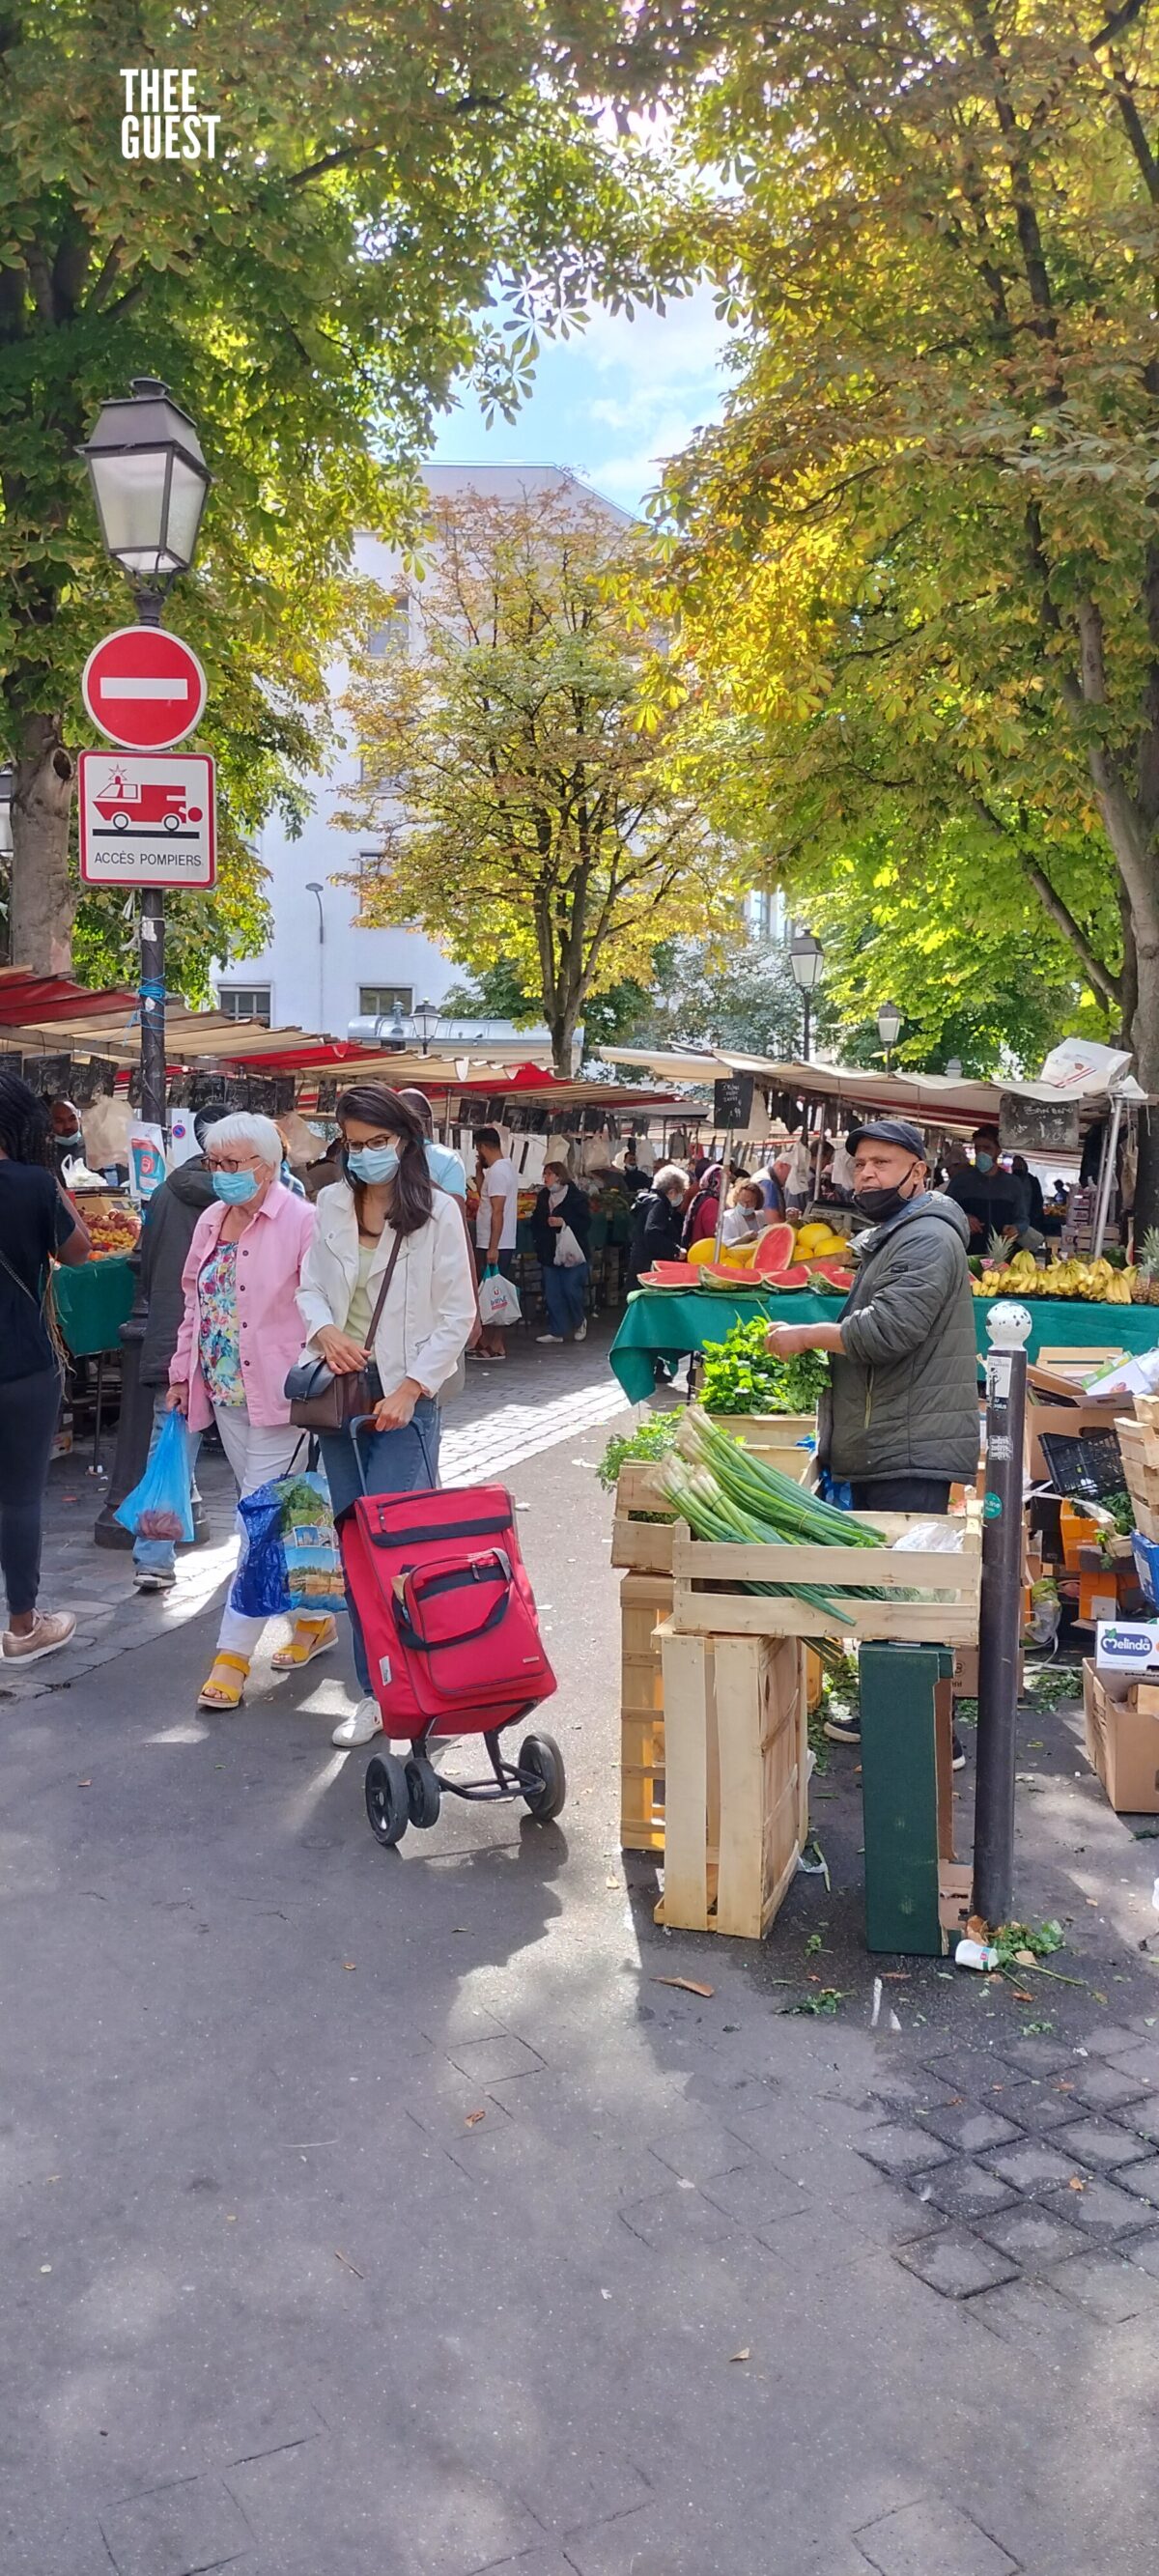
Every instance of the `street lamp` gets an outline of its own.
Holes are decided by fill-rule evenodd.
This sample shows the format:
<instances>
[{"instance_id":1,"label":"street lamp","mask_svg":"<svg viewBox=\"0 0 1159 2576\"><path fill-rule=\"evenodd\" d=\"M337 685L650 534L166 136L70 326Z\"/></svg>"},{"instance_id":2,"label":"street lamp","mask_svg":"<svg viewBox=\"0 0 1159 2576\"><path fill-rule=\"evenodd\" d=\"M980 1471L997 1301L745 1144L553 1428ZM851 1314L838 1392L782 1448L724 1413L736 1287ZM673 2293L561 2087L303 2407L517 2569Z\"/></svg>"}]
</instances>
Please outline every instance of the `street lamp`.
<instances>
[{"instance_id":1,"label":"street lamp","mask_svg":"<svg viewBox=\"0 0 1159 2576\"><path fill-rule=\"evenodd\" d=\"M164 598L174 579L192 565L204 503L211 479L193 422L170 398L167 385L152 376L133 379L131 395L103 403L88 441L80 450L87 466L103 542L132 585L139 624L159 627ZM140 924L141 1112L143 1120L164 1130L166 1078L164 927L164 899L161 887L143 887Z\"/></svg>"},{"instance_id":2,"label":"street lamp","mask_svg":"<svg viewBox=\"0 0 1159 2576\"><path fill-rule=\"evenodd\" d=\"M415 1007L413 1014L413 1024L424 1058L428 1053L429 1045L441 1015L438 1007L428 1000L420 1000Z\"/></svg>"},{"instance_id":3,"label":"street lamp","mask_svg":"<svg viewBox=\"0 0 1159 2576\"><path fill-rule=\"evenodd\" d=\"M406 1035L397 1001L391 1014L383 1013L376 1015L374 1023L375 1044L381 1048L384 1046L392 1051L406 1051ZM386 1031L385 1042L382 1034L384 1027Z\"/></svg>"},{"instance_id":4,"label":"street lamp","mask_svg":"<svg viewBox=\"0 0 1159 2576\"><path fill-rule=\"evenodd\" d=\"M895 1003L887 1001L880 1006L877 1013L877 1028L885 1056L885 1067L887 1074L890 1070L890 1056L899 1036L903 1014Z\"/></svg>"},{"instance_id":5,"label":"street lamp","mask_svg":"<svg viewBox=\"0 0 1159 2576\"><path fill-rule=\"evenodd\" d=\"M319 1034L325 1036L324 947L325 935L323 901L324 886L321 881L307 881L305 889L315 897L318 914L318 984L319 1006Z\"/></svg>"},{"instance_id":6,"label":"street lamp","mask_svg":"<svg viewBox=\"0 0 1159 2576\"><path fill-rule=\"evenodd\" d=\"M810 1057L811 998L823 979L824 967L824 954L821 944L808 930L798 929L789 946L789 962L793 979L802 996L803 1010L803 1061L807 1063Z\"/></svg>"}]
</instances>

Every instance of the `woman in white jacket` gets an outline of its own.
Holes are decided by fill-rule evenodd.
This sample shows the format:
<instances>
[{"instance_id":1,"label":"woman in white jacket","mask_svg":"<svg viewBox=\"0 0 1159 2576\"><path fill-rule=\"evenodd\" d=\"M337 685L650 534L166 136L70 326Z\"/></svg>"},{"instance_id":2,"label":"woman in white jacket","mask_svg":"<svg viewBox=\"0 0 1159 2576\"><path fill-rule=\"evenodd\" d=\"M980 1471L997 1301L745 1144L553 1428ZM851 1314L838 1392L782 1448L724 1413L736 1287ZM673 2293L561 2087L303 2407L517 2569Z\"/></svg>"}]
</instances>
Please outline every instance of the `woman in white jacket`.
<instances>
[{"instance_id":1,"label":"woman in white jacket","mask_svg":"<svg viewBox=\"0 0 1159 2576\"><path fill-rule=\"evenodd\" d=\"M431 1183L422 1124L399 1094L371 1081L351 1088L337 1103L343 1142L343 1177L316 1199L316 1226L302 1273L298 1302L311 1345L337 1375L371 1365L376 1396L373 1431L360 1434L360 1454L367 1492L392 1493L433 1487L437 1478L440 1389L453 1377L476 1317L475 1286L459 1207ZM370 1741L380 1726L356 1605L347 1593L361 1703L335 1730L333 1742L345 1748ZM351 1507L362 1489L351 1434L324 1435L321 1449L336 1519ZM396 1245L399 1252L370 1350L373 1312Z\"/></svg>"}]
</instances>

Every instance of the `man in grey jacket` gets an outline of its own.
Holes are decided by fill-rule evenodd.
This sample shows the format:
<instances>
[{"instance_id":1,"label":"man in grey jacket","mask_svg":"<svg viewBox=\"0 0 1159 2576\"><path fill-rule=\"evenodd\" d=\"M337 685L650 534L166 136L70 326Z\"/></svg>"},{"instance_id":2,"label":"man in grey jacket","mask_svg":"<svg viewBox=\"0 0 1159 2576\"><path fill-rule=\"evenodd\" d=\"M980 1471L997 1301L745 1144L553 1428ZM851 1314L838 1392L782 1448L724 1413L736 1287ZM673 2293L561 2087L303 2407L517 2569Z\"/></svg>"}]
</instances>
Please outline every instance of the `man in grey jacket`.
<instances>
[{"instance_id":1,"label":"man in grey jacket","mask_svg":"<svg viewBox=\"0 0 1159 2576\"><path fill-rule=\"evenodd\" d=\"M856 1128L848 1139L856 1170L854 1207L874 1223L859 1239L856 1282L837 1323L769 1326L768 1345L778 1356L816 1348L831 1354L832 1418L828 1463L834 1478L851 1483L854 1509L945 1514L951 1482L974 1483L980 1442L977 1356L972 1293L966 1257L968 1219L954 1202L927 1189L924 1138L908 1121L885 1118ZM838 1716L825 1722L825 1732L838 1741L860 1741L858 1718ZM955 1733L954 1768L961 1768L966 1757Z\"/></svg>"},{"instance_id":2,"label":"man in grey jacket","mask_svg":"<svg viewBox=\"0 0 1159 2576\"><path fill-rule=\"evenodd\" d=\"M849 1138L856 1173L854 1207L873 1220L872 1230L857 1238L857 1278L838 1323L770 1326L767 1343L778 1356L813 1348L830 1352L833 1398L828 1463L834 1477L852 1485L854 1509L945 1513L952 1481L974 1483L979 1457L978 1375L972 1293L966 1257L967 1219L952 1201L927 1189L925 1145L919 1130L904 1120L887 1118L862 1125Z\"/></svg>"}]
</instances>

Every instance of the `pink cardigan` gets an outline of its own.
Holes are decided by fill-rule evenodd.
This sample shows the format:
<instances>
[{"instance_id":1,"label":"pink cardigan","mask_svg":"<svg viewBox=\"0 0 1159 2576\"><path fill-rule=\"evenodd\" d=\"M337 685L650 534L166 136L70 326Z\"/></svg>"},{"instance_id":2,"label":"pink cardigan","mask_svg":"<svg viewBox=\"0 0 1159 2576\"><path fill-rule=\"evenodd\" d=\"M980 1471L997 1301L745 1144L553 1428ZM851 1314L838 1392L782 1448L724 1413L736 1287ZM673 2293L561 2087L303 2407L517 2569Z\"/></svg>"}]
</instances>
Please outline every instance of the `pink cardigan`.
<instances>
[{"instance_id":1,"label":"pink cardigan","mask_svg":"<svg viewBox=\"0 0 1159 2576\"><path fill-rule=\"evenodd\" d=\"M289 1405L284 1393L284 1379L303 1349L303 1327L295 1300L304 1257L316 1220L313 1206L275 1182L237 1244L237 1296L242 1376L250 1422L268 1428L289 1421ZM217 1244L227 1208L217 1202L198 1218L182 1275L186 1303L169 1374L170 1384L188 1388L187 1417L191 1429L204 1429L212 1419L212 1404L200 1369L197 1282L201 1270Z\"/></svg>"}]
</instances>

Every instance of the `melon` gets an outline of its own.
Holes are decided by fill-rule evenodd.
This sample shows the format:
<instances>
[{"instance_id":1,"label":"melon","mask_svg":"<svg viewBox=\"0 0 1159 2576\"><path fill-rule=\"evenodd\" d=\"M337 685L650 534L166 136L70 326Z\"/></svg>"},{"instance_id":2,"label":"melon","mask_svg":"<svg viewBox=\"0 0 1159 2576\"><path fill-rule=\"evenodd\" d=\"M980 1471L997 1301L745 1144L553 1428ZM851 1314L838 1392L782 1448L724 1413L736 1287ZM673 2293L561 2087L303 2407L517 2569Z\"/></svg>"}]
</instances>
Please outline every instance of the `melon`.
<instances>
[{"instance_id":1,"label":"melon","mask_svg":"<svg viewBox=\"0 0 1159 2576\"><path fill-rule=\"evenodd\" d=\"M837 1261L830 1259L822 1259L811 1263L810 1268L823 1277L833 1287L847 1293L851 1290L854 1283L854 1275L852 1271L842 1267Z\"/></svg>"},{"instance_id":2,"label":"melon","mask_svg":"<svg viewBox=\"0 0 1159 2576\"><path fill-rule=\"evenodd\" d=\"M696 1265L713 1262L715 1258L715 1242L713 1237L696 1241L690 1248L687 1257L691 1264Z\"/></svg>"},{"instance_id":3,"label":"melon","mask_svg":"<svg viewBox=\"0 0 1159 2576\"><path fill-rule=\"evenodd\" d=\"M784 1274L793 1263L796 1249L796 1235L791 1225L784 1223L767 1227L759 1237L754 1258L754 1267L763 1275Z\"/></svg>"},{"instance_id":4,"label":"melon","mask_svg":"<svg viewBox=\"0 0 1159 2576\"><path fill-rule=\"evenodd\" d=\"M810 1283L810 1272L802 1265L794 1265L779 1272L771 1273L763 1272L764 1284L777 1293L807 1288Z\"/></svg>"}]
</instances>

